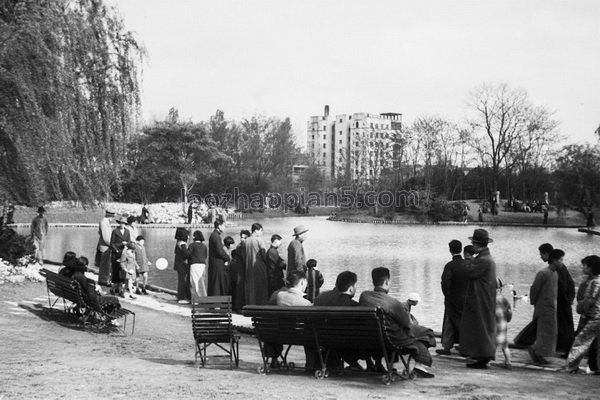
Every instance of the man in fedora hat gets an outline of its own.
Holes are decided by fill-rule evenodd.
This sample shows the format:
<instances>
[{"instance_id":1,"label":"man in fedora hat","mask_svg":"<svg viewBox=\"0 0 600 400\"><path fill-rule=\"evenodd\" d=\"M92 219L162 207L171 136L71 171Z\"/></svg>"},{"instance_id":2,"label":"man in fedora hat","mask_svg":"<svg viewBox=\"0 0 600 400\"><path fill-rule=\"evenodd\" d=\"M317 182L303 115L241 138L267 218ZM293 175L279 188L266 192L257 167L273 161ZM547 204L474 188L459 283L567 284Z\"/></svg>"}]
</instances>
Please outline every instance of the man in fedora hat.
<instances>
[{"instance_id":1,"label":"man in fedora hat","mask_svg":"<svg viewBox=\"0 0 600 400\"><path fill-rule=\"evenodd\" d=\"M45 242L48 230L48 222L44 215L46 211L44 207L40 206L37 211L38 215L32 220L30 229L32 238L34 243L35 251L34 257L37 263L43 264L43 254Z\"/></svg>"},{"instance_id":2,"label":"man in fedora hat","mask_svg":"<svg viewBox=\"0 0 600 400\"><path fill-rule=\"evenodd\" d=\"M111 229L111 218L115 216L114 212L107 209L105 212L104 216L99 223L98 233L99 237L95 259L95 265L99 268L98 284L104 286L110 286L111 278L111 262L110 243L112 230Z\"/></svg>"},{"instance_id":3,"label":"man in fedora hat","mask_svg":"<svg viewBox=\"0 0 600 400\"><path fill-rule=\"evenodd\" d=\"M287 275L296 270L304 272L306 268L306 259L303 246L303 242L306 238L306 232L309 230L302 225L294 227L294 232L293 236L295 237L288 246L288 254Z\"/></svg>"},{"instance_id":4,"label":"man in fedora hat","mask_svg":"<svg viewBox=\"0 0 600 400\"><path fill-rule=\"evenodd\" d=\"M488 243L493 241L485 229L476 229L470 239L477 255L474 259L471 255L465 259L465 271L468 282L464 308L459 330L460 353L469 357L467 367L481 369L487 368L487 363L495 358L496 346L496 320L495 316L496 300L496 266L488 248Z\"/></svg>"}]
</instances>

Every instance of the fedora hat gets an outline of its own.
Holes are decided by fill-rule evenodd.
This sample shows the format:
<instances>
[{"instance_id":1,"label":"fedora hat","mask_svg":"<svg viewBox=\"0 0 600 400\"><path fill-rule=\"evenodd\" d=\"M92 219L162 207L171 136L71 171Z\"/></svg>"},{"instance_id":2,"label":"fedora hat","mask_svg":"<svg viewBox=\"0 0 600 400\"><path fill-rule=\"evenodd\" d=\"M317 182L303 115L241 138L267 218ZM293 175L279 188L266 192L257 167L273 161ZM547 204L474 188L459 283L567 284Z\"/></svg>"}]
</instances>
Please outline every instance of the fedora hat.
<instances>
[{"instance_id":1,"label":"fedora hat","mask_svg":"<svg viewBox=\"0 0 600 400\"><path fill-rule=\"evenodd\" d=\"M43 206L39 206L37 212L40 213L45 213L46 211L44 207Z\"/></svg>"},{"instance_id":2,"label":"fedora hat","mask_svg":"<svg viewBox=\"0 0 600 400\"><path fill-rule=\"evenodd\" d=\"M309 230L302 225L299 225L294 228L294 232L293 236L298 236L308 231Z\"/></svg>"},{"instance_id":3,"label":"fedora hat","mask_svg":"<svg viewBox=\"0 0 600 400\"><path fill-rule=\"evenodd\" d=\"M105 217L113 217L115 216L115 212L107 209L106 211L105 209Z\"/></svg>"},{"instance_id":4,"label":"fedora hat","mask_svg":"<svg viewBox=\"0 0 600 400\"><path fill-rule=\"evenodd\" d=\"M489 236L489 235L488 231L484 229L475 229L473 236L469 237L469 241L470 240L474 243L482 244L486 244L494 241Z\"/></svg>"}]
</instances>

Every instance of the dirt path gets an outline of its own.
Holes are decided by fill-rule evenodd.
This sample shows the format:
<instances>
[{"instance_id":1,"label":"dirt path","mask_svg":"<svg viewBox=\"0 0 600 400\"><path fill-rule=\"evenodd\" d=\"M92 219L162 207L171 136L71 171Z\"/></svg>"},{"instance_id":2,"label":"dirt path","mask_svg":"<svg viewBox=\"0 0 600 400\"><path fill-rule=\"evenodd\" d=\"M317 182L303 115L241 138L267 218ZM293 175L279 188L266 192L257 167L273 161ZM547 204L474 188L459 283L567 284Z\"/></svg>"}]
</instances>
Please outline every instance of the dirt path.
<instances>
[{"instance_id":1,"label":"dirt path","mask_svg":"<svg viewBox=\"0 0 600 400\"><path fill-rule=\"evenodd\" d=\"M494 367L484 371L468 371L460 360L433 356L436 378L397 382L385 387L377 375L332 375L329 379L320 381L300 371L259 376L256 371L261 359L257 343L253 337L244 334L240 346L241 362L238 370L228 370L228 358L218 357L216 349L209 349L209 367L197 370L194 365L194 346L189 319L169 312L153 310L130 303L126 306L137 313L135 336L114 332L96 332L82 327L61 311L47 312L45 285L40 283L28 283L20 285L3 285L0 292L0 399L80 399L84 398L171 399L181 398L208 399L379 399L396 398L421 399L442 398L465 399L500 399L563 398L596 399L600 376L580 375L516 368L510 371ZM302 349L293 349L291 358L302 364L304 358Z\"/></svg>"}]
</instances>

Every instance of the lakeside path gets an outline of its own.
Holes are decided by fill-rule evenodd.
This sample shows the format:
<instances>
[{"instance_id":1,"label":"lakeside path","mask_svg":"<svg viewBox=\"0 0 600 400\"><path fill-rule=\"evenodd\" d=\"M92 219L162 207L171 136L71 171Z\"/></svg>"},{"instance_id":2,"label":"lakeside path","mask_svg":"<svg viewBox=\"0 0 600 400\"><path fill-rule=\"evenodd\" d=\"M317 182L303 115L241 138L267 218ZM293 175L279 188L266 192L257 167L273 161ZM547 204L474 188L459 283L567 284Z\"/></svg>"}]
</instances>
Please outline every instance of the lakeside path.
<instances>
[{"instance_id":1,"label":"lakeside path","mask_svg":"<svg viewBox=\"0 0 600 400\"><path fill-rule=\"evenodd\" d=\"M469 371L458 357L441 357L434 354L434 379L419 379L395 382L390 386L384 386L377 375L358 374L332 375L327 379L319 381L309 374L299 371L261 376L255 371L260 364L260 352L255 338L246 334L242 335L240 346L241 361L239 369L229 370L228 358L219 356L216 349L208 348L209 359L207 368L197 369L194 364L194 346L188 308L179 306L157 294L150 295L148 301L126 300L126 306L137 314L135 335L124 336L119 332L100 332L82 327L60 310L48 312L45 283L6 284L0 292L0 339L4 343L0 348L0 399L104 398L149 399L313 399L387 399L402 397L412 399L538 399L561 398L596 399L600 376L577 375L518 367L527 357L524 351L513 350L516 367L510 371L493 366L485 371ZM289 357L302 365L304 358L303 349L293 348ZM153 302L164 304L161 310L148 306Z\"/></svg>"}]
</instances>

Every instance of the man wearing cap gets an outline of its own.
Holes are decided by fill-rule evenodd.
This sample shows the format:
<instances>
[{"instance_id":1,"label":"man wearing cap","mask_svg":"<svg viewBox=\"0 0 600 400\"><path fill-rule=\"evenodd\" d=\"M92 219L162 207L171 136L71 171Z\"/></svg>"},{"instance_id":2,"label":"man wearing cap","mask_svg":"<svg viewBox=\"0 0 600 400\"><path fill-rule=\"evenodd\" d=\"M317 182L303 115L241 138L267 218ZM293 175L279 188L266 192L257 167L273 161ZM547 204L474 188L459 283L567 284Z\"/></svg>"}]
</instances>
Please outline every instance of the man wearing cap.
<instances>
[{"instance_id":1,"label":"man wearing cap","mask_svg":"<svg viewBox=\"0 0 600 400\"><path fill-rule=\"evenodd\" d=\"M37 209L38 215L32 220L30 229L34 244L35 250L35 254L34 256L37 263L43 264L43 255L45 240L47 235L48 229L48 222L44 216L44 214L46 211L42 205Z\"/></svg>"},{"instance_id":2,"label":"man wearing cap","mask_svg":"<svg viewBox=\"0 0 600 400\"><path fill-rule=\"evenodd\" d=\"M465 271L468 282L464 308L459 330L460 353L469 357L468 363L465 365L469 368L485 369L489 361L495 359L496 345L496 319L495 315L496 301L496 266L488 248L488 243L493 241L485 229L476 229L470 239L477 255L474 259L472 256L465 259Z\"/></svg>"},{"instance_id":3,"label":"man wearing cap","mask_svg":"<svg viewBox=\"0 0 600 400\"><path fill-rule=\"evenodd\" d=\"M455 343L459 343L459 330L468 282L464 267L464 261L461 255L462 247L462 243L457 240L451 240L448 245L452 260L445 265L441 278L441 287L445 298L444 302L445 308L443 323L441 344L443 348L435 351L442 355L451 355L450 351Z\"/></svg>"},{"instance_id":4,"label":"man wearing cap","mask_svg":"<svg viewBox=\"0 0 600 400\"><path fill-rule=\"evenodd\" d=\"M306 232L309 230L302 225L298 225L300 226L295 227L293 236L295 237L288 246L288 254L287 275L296 270L304 272L306 268L306 259L303 246L303 242L306 238Z\"/></svg>"},{"instance_id":5,"label":"man wearing cap","mask_svg":"<svg viewBox=\"0 0 600 400\"><path fill-rule=\"evenodd\" d=\"M99 223L98 233L99 237L95 259L95 265L99 268L98 285L110 286L111 278L111 258L110 253L111 225L110 219L116 215L111 210L106 210L103 218Z\"/></svg>"}]
</instances>

